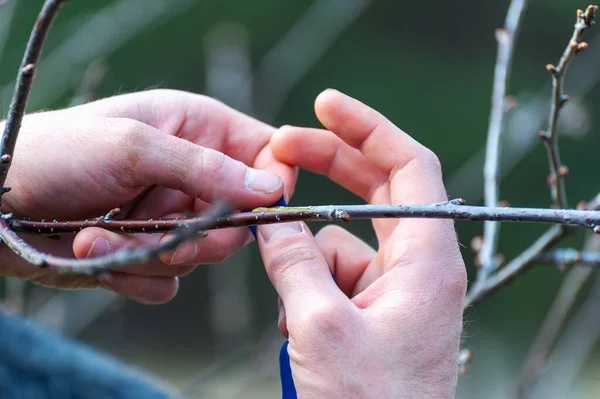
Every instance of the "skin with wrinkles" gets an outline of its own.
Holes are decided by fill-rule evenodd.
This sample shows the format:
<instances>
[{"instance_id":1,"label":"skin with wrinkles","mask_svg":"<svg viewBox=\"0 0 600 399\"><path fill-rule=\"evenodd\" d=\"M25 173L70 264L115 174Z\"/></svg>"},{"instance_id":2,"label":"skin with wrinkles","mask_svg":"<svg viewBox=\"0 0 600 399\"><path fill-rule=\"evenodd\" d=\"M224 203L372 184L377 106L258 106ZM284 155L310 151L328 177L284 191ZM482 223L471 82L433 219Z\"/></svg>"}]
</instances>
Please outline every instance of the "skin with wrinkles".
<instances>
[{"instance_id":1,"label":"skin with wrinkles","mask_svg":"<svg viewBox=\"0 0 600 399\"><path fill-rule=\"evenodd\" d=\"M13 189L3 197L3 211L25 218L70 219L96 217L115 207L123 209L118 218L181 218L186 212L200 213L216 200L225 200L235 208L244 209L273 204L286 190L286 196L291 196L297 174L293 168L275 160L267 144L275 129L203 96L168 90L155 90L114 97L69 109L25 116L7 183ZM207 237L182 244L177 250L152 260L150 264L134 266L104 275L99 279L92 276L56 274L25 264L5 247L0 248L0 273L64 289L104 287L145 303L160 303L168 301L175 295L178 285L177 277L191 272L197 264L220 262L248 243L252 239L247 229L230 229L212 233ZM98 228L87 228L74 237L63 236L60 241L39 237L23 237L39 249L58 255L79 257L94 256L128 246L158 243L161 235L121 235ZM246 186L246 175L250 167L266 170L275 185L270 191L263 186L256 192ZM264 176L254 180L265 183Z\"/></svg>"},{"instance_id":2,"label":"skin with wrinkles","mask_svg":"<svg viewBox=\"0 0 600 399\"><path fill-rule=\"evenodd\" d=\"M259 244L268 275L280 296L280 332L288 338L292 372L300 398L449 398L454 396L457 376L457 358L462 327L462 306L466 289L466 274L451 220L380 219L372 221L380 244L378 252L339 226L330 226L323 229L314 237L302 222L259 226ZM371 108L336 91L327 90L318 97L315 104L316 114L327 130L283 126L271 139L271 147L275 157L284 162L323 174L373 204L435 203L447 200L439 162L432 153ZM329 269L334 272L336 283L331 277Z\"/></svg>"},{"instance_id":3,"label":"skin with wrinkles","mask_svg":"<svg viewBox=\"0 0 600 399\"><path fill-rule=\"evenodd\" d=\"M439 203L447 200L439 161L434 154L373 109L337 91L327 90L316 99L315 111L325 130L285 126L277 130L232 110L212 99L181 92L160 90L119 96L71 109L26 116L7 183L14 189L3 198L3 212L13 212L19 217L69 219L96 216L118 206L123 210L116 217L137 219L181 217L184 212L201 212L217 199L225 199L236 209L253 209L271 205L283 195L288 201L294 190L297 166L325 175L371 204L412 204ZM258 242L268 276L280 297L279 330L288 338L292 372L299 398L454 398L466 281L466 273L451 219L373 219L378 245L377 251L339 226L324 227L314 238L305 224L296 222L258 226ZM220 262L251 240L248 228L211 231L207 237L190 241L150 262L96 278L88 276L58 275L23 264L4 247L0 247L0 273L64 289L102 286L145 303L164 303L177 292L177 276L186 275L199 263ZM128 246L159 243L159 235L121 235L94 227L83 230L73 239L54 241L41 237L28 237L36 247L62 255L88 258Z\"/></svg>"}]
</instances>

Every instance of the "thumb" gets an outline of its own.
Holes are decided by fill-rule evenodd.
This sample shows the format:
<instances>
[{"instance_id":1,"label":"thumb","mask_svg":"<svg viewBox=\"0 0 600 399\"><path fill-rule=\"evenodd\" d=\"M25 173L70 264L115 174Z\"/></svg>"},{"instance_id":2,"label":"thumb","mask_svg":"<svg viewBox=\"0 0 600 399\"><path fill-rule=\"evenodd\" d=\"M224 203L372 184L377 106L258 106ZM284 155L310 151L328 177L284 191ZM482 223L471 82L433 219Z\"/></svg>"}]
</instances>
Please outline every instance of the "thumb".
<instances>
[{"instance_id":1,"label":"thumb","mask_svg":"<svg viewBox=\"0 0 600 399\"><path fill-rule=\"evenodd\" d=\"M268 275L285 306L287 316L291 319L312 307L347 299L338 288L333 280L327 263L308 227L302 221L292 223L264 225L258 227L258 243Z\"/></svg>"}]
</instances>

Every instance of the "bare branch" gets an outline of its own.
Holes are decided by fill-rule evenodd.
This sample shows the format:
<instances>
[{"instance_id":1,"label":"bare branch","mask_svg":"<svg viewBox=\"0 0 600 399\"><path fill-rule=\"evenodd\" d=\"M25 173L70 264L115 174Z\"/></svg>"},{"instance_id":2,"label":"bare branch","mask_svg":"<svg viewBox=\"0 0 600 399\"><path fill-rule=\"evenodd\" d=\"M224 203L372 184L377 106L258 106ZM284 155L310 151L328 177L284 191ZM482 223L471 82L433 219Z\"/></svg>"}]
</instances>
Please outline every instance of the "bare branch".
<instances>
[{"instance_id":1,"label":"bare branch","mask_svg":"<svg viewBox=\"0 0 600 399\"><path fill-rule=\"evenodd\" d=\"M236 213L217 219L212 223L206 225L205 230L299 221L311 222L316 221L326 222L335 221L349 222L354 219L409 218L422 218L482 221L487 220L513 222L530 222L580 226L596 230L600 223L600 212L593 210L566 210L532 208L467 206L462 199L455 199L450 201L436 204L368 205L334 205L295 207L257 208L250 212ZM109 217L113 210L106 216L86 220L56 221L11 219L9 214L3 216L9 220L9 226L15 231L35 234L48 235L74 234L87 227L100 227L108 230L126 233L162 233L181 228L186 228L195 223L208 221L205 217L193 218L145 220L114 220Z\"/></svg>"},{"instance_id":2,"label":"bare branch","mask_svg":"<svg viewBox=\"0 0 600 399\"><path fill-rule=\"evenodd\" d=\"M555 249L544 253L537 256L536 261L556 264L563 271L569 267L578 264L586 266L600 266L600 252L581 251L571 248L565 248L561 249Z\"/></svg>"},{"instance_id":3,"label":"bare branch","mask_svg":"<svg viewBox=\"0 0 600 399\"><path fill-rule=\"evenodd\" d=\"M483 300L511 281L517 276L528 270L534 265L539 254L550 249L567 234L560 226L553 226L540 237L527 249L507 265L491 276L482 284L471 289L467 295L464 306L465 311L478 304Z\"/></svg>"},{"instance_id":4,"label":"bare branch","mask_svg":"<svg viewBox=\"0 0 600 399\"><path fill-rule=\"evenodd\" d=\"M544 142L548 153L550 172L548 180L554 205L559 208L567 208L567 200L564 182L564 178L568 172L568 168L561 164L558 142L558 122L561 110L570 98L563 93L563 80L570 62L574 59L575 55L588 47L587 43L581 41L583 33L586 29L593 25L596 12L598 7L594 5L589 5L585 11L577 10L577 19L572 37L563 54L557 66L549 64L545 67L552 75L552 99L547 131L540 132L540 136Z\"/></svg>"},{"instance_id":5,"label":"bare branch","mask_svg":"<svg viewBox=\"0 0 600 399\"><path fill-rule=\"evenodd\" d=\"M499 199L499 167L502 148L500 140L504 121L507 83L510 71L515 40L526 0L513 0L510 5L506 17L504 27L496 30L496 38L498 45L493 88L491 113L489 122L484 170L484 178L485 182L484 189L485 205L489 207L497 206ZM478 281L485 279L489 273L493 272L497 267L495 257L500 226L498 222L487 221L484 225L484 238L483 245L479 254L479 259L482 265L478 277Z\"/></svg>"},{"instance_id":6,"label":"bare branch","mask_svg":"<svg viewBox=\"0 0 600 399\"><path fill-rule=\"evenodd\" d=\"M130 265L147 263L152 257L164 252L175 249L178 245L186 240L196 236L204 230L214 224L216 219L221 218L225 213L225 205L216 205L205 217L196 219L174 231L171 236L156 246L147 246L135 248L125 248L114 253L100 257L80 260L60 257L40 252L28 244L11 228L10 223L5 217L0 217L0 238L12 251L26 261L36 266L60 272L80 273L94 275L110 269L125 267Z\"/></svg>"},{"instance_id":7,"label":"bare branch","mask_svg":"<svg viewBox=\"0 0 600 399\"><path fill-rule=\"evenodd\" d=\"M64 0L46 0L32 31L17 77L17 81L4 131L0 143L0 188L4 185L11 163L18 135L27 104L36 69L45 39L52 23Z\"/></svg>"}]
</instances>

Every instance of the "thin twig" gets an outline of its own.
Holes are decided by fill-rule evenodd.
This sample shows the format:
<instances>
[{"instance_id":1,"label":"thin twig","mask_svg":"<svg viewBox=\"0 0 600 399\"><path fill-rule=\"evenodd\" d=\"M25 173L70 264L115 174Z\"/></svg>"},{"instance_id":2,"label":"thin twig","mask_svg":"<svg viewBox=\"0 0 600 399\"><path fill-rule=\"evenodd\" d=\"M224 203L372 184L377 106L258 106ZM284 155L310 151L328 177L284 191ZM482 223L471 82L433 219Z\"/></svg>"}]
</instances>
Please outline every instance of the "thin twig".
<instances>
[{"instance_id":1,"label":"thin twig","mask_svg":"<svg viewBox=\"0 0 600 399\"><path fill-rule=\"evenodd\" d=\"M584 50L588 45L580 40L584 30L593 25L597 6L589 5L585 11L577 10L577 20L572 38L557 67L547 64L547 68L553 75L553 98L550 113L548 131L539 134L546 144L550 166L550 175L548 181L551 187L552 197L556 208L564 209L567 205L563 179L568 172L567 168L561 164L559 155L557 125L561 109L569 98L562 94L563 79L569 64L577 52ZM468 292L464 307L465 311L479 302L502 286L508 283L518 275L529 269L536 261L538 255L549 250L568 234L567 224L561 224L550 229L521 254L500 271L490 277L488 272L480 272L479 277L483 276L488 278L478 279ZM594 232L599 233L600 227L593 226Z\"/></svg>"},{"instance_id":2,"label":"thin twig","mask_svg":"<svg viewBox=\"0 0 600 399\"><path fill-rule=\"evenodd\" d=\"M110 269L125 267L130 265L146 263L153 257L161 253L174 249L181 243L197 235L212 225L214 221L225 214L225 205L215 205L208 215L202 218L197 218L178 229L174 230L171 236L156 246L146 246L135 248L125 248L114 253L99 257L80 260L60 257L38 251L27 243L11 228L10 223L4 217L0 217L0 238L13 252L24 260L38 267L53 270L59 272L80 273L94 275Z\"/></svg>"},{"instance_id":3,"label":"thin twig","mask_svg":"<svg viewBox=\"0 0 600 399\"><path fill-rule=\"evenodd\" d=\"M4 130L0 143L0 187L3 187L10 167L18 135L26 108L37 65L45 39L52 23L64 0L46 0L33 29L17 76L17 81Z\"/></svg>"},{"instance_id":4,"label":"thin twig","mask_svg":"<svg viewBox=\"0 0 600 399\"><path fill-rule=\"evenodd\" d=\"M565 278L529 351L516 387L517 397L524 397L530 390L547 366L550 355L581 290L585 283L593 273L595 269L581 264L569 271ZM593 235L587 239L584 248L584 255L580 257L578 251L572 250L554 250L537 259L546 260L559 265L569 263L572 259L587 258L590 253L597 255L596 251L600 249L600 237Z\"/></svg>"},{"instance_id":5,"label":"thin twig","mask_svg":"<svg viewBox=\"0 0 600 399\"><path fill-rule=\"evenodd\" d=\"M567 208L567 201L564 178L568 172L568 168L561 164L558 142L558 122L561 110L570 98L563 93L563 80L569 64L573 59L577 53L586 49L588 45L581 41L583 33L586 29L593 25L596 12L598 7L594 5L589 5L585 11L577 10L577 19L572 37L563 54L557 66L550 64L546 66L547 70L552 74L552 96L550 113L548 123L548 131L540 132L540 136L544 142L548 153L550 172L548 180L551 190L552 199L555 206L559 208Z\"/></svg>"},{"instance_id":6,"label":"thin twig","mask_svg":"<svg viewBox=\"0 0 600 399\"><path fill-rule=\"evenodd\" d=\"M477 305L483 300L511 281L517 276L523 273L535 264L537 256L553 247L566 234L560 226L553 226L540 237L525 251L503 268L491 276L482 284L475 289L470 290L465 300L464 309L466 311L472 307Z\"/></svg>"},{"instance_id":7,"label":"thin twig","mask_svg":"<svg viewBox=\"0 0 600 399\"><path fill-rule=\"evenodd\" d=\"M463 205L461 198L446 202L434 204L380 205L332 205L297 207L257 208L251 212L236 213L217 219L212 223L206 225L205 230L299 221L311 222L316 221L326 222L335 221L349 222L354 219L411 218L448 219L479 221L487 220L513 222L530 222L580 226L589 228L595 231L600 231L600 211L590 210L566 210L534 208L489 207ZM180 228L185 228L194 223L206 223L206 217L173 219L114 220L103 217L85 220L57 221L11 219L9 215L4 215L9 221L9 225L14 231L45 235L74 234L87 227L100 227L108 230L126 233L162 233Z\"/></svg>"},{"instance_id":8,"label":"thin twig","mask_svg":"<svg viewBox=\"0 0 600 399\"><path fill-rule=\"evenodd\" d=\"M571 248L561 248L552 250L539 255L536 257L536 261L539 262L552 263L557 265L563 272L567 268L574 265L579 264L586 266L600 266L600 252L582 251Z\"/></svg>"},{"instance_id":9,"label":"thin twig","mask_svg":"<svg viewBox=\"0 0 600 399\"><path fill-rule=\"evenodd\" d=\"M504 27L496 30L496 38L498 45L493 88L491 113L489 122L484 170L484 191L485 205L489 207L497 206L499 199L499 167L502 148L501 137L506 109L506 89L511 67L514 45L519 25L525 4L525 0L512 0L506 16ZM479 270L477 281L482 281L497 268L496 255L500 224L496 222L486 221L484 225L484 239L478 258L482 266Z\"/></svg>"}]
</instances>

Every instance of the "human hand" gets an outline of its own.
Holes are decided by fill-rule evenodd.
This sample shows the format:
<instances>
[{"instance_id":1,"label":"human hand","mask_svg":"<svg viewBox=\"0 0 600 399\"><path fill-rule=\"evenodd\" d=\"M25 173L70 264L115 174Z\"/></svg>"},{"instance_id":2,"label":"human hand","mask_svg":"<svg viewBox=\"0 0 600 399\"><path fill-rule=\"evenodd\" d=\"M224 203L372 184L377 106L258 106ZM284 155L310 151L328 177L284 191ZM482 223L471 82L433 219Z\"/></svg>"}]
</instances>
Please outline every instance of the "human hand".
<instances>
[{"instance_id":1,"label":"human hand","mask_svg":"<svg viewBox=\"0 0 600 399\"><path fill-rule=\"evenodd\" d=\"M183 217L185 212L200 213L216 200L226 200L230 206L239 209L270 205L280 198L285 187L287 197L291 196L295 181L295 170L274 158L267 144L275 129L207 97L171 90L154 90L114 97L70 109L29 115L24 119L6 184L13 189L2 197L2 210L23 218L70 219L97 217L116 207L123 209L118 218L142 219ZM252 239L248 229L226 229L212 232L207 237L184 243L175 251L163 254L149 263L109 272L98 279L93 276L54 273L26 264L5 247L0 248L0 275L14 276L41 284L61 288L89 288L102 286L145 303L161 303L170 300L177 292L177 277L191 272L196 264L221 262ZM42 237L23 237L36 248L62 256L96 257L129 245L156 245L162 238L158 234L123 235L97 228L87 228L74 237L62 236L60 242Z\"/></svg>"},{"instance_id":2,"label":"human hand","mask_svg":"<svg viewBox=\"0 0 600 399\"><path fill-rule=\"evenodd\" d=\"M378 252L340 227L325 227L314 238L303 222L260 226L258 240L267 272L281 299L279 327L282 334L289 337L288 351L298 396L305 398L453 398L457 376L457 358L462 327L462 308L466 287L466 271L459 249L452 221L417 219L382 219L373 221L379 244ZM371 108L336 91L327 90L318 97L315 104L316 115L328 130L282 127L271 138L271 150L280 161L323 174L373 204L435 203L447 200L440 165L435 155ZM330 269L334 272L337 283L331 278Z\"/></svg>"}]
</instances>

